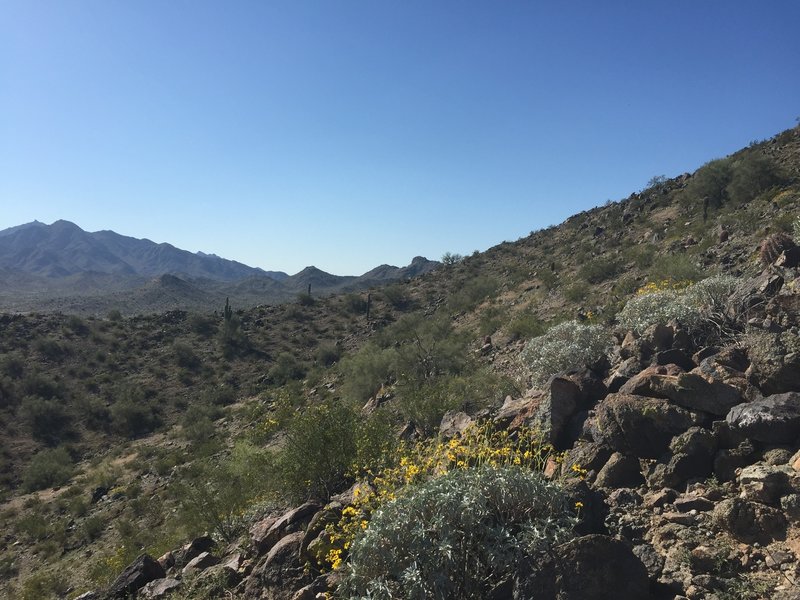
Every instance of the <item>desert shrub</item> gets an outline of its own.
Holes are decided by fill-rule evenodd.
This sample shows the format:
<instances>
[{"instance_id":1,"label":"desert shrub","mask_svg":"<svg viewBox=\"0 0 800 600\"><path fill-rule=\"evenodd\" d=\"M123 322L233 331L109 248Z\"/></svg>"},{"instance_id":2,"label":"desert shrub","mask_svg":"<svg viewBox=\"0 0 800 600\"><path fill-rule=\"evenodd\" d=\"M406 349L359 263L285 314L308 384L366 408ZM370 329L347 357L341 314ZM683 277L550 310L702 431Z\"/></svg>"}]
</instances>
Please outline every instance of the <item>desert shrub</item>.
<instances>
[{"instance_id":1,"label":"desert shrub","mask_svg":"<svg viewBox=\"0 0 800 600\"><path fill-rule=\"evenodd\" d=\"M111 422L114 430L121 435L132 438L152 431L159 425L160 421L155 408L145 395L144 391L135 387L124 387L118 390L115 401L110 409Z\"/></svg>"},{"instance_id":2,"label":"desert shrub","mask_svg":"<svg viewBox=\"0 0 800 600\"><path fill-rule=\"evenodd\" d=\"M224 457L195 461L182 472L178 483L172 488L171 493L179 502L179 519L189 534L194 535L210 531L227 541L233 540L241 531L245 523L243 518L248 508L264 496L268 488L268 479L272 471L270 453L242 441L235 445L230 454Z\"/></svg>"},{"instance_id":3,"label":"desert shrub","mask_svg":"<svg viewBox=\"0 0 800 600\"><path fill-rule=\"evenodd\" d=\"M563 294L566 299L572 302L581 302L586 298L590 291L590 287L588 283L584 281L577 281L563 290Z\"/></svg>"},{"instance_id":4,"label":"desert shrub","mask_svg":"<svg viewBox=\"0 0 800 600\"><path fill-rule=\"evenodd\" d=\"M675 282L693 281L697 281L703 278L704 274L703 270L686 255L664 255L655 259L650 268L648 274L648 280L658 282L668 280Z\"/></svg>"},{"instance_id":5,"label":"desert shrub","mask_svg":"<svg viewBox=\"0 0 800 600\"><path fill-rule=\"evenodd\" d=\"M49 337L44 337L36 340L33 344L34 349L38 352L45 358L55 361L59 361L60 360L69 353L69 348L67 345Z\"/></svg>"},{"instance_id":6,"label":"desert shrub","mask_svg":"<svg viewBox=\"0 0 800 600\"><path fill-rule=\"evenodd\" d=\"M73 460L64 446L59 448L42 450L33 457L24 472L22 486L27 492L62 485L67 482L74 472Z\"/></svg>"},{"instance_id":7,"label":"desert shrub","mask_svg":"<svg viewBox=\"0 0 800 600\"><path fill-rule=\"evenodd\" d=\"M108 320L114 322L118 322L122 320L122 315L120 311L116 309L112 309L112 310L108 312L107 317Z\"/></svg>"},{"instance_id":8,"label":"desert shrub","mask_svg":"<svg viewBox=\"0 0 800 600\"><path fill-rule=\"evenodd\" d=\"M546 329L543 321L529 311L526 311L517 315L511 319L506 328L509 336L512 340L524 339L538 336L542 334Z\"/></svg>"},{"instance_id":9,"label":"desert shrub","mask_svg":"<svg viewBox=\"0 0 800 600\"><path fill-rule=\"evenodd\" d=\"M367 300L359 295L354 293L350 293L343 296L342 301L344 307L347 312L357 315L364 314L367 308Z\"/></svg>"},{"instance_id":10,"label":"desert shrub","mask_svg":"<svg viewBox=\"0 0 800 600\"><path fill-rule=\"evenodd\" d=\"M391 451L393 440L388 423L377 417L365 420L359 410L334 398L309 407L291 420L285 432L284 445L278 460L279 489L290 499L327 498L344 485L359 464L379 464Z\"/></svg>"},{"instance_id":11,"label":"desert shrub","mask_svg":"<svg viewBox=\"0 0 800 600\"><path fill-rule=\"evenodd\" d=\"M17 380L23 377L25 370L25 361L19 353L10 353L0 356L0 372L12 379Z\"/></svg>"},{"instance_id":12,"label":"desert shrub","mask_svg":"<svg viewBox=\"0 0 800 600\"><path fill-rule=\"evenodd\" d=\"M551 376L567 370L592 366L605 357L606 353L611 348L611 336L602 326L571 321L567 321L554 326L541 336L534 338L527 343L521 355L521 359L534 385L543 385Z\"/></svg>"},{"instance_id":13,"label":"desert shrub","mask_svg":"<svg viewBox=\"0 0 800 600\"><path fill-rule=\"evenodd\" d=\"M201 361L190 345L184 343L176 342L173 346L173 351L176 363L180 367L189 370L194 371L199 369L201 365Z\"/></svg>"},{"instance_id":14,"label":"desert shrub","mask_svg":"<svg viewBox=\"0 0 800 600\"><path fill-rule=\"evenodd\" d=\"M336 363L341 356L341 350L335 343L322 343L317 349L315 355L315 359L318 364L328 367Z\"/></svg>"},{"instance_id":15,"label":"desert shrub","mask_svg":"<svg viewBox=\"0 0 800 600\"><path fill-rule=\"evenodd\" d=\"M600 283L609 279L619 274L623 266L622 262L616 257L598 257L581 266L578 271L578 277L594 284Z\"/></svg>"},{"instance_id":16,"label":"desert shrub","mask_svg":"<svg viewBox=\"0 0 800 600\"><path fill-rule=\"evenodd\" d=\"M81 527L82 538L87 542L93 541L99 538L106 526L104 519L96 515L85 519Z\"/></svg>"},{"instance_id":17,"label":"desert shrub","mask_svg":"<svg viewBox=\"0 0 800 600\"><path fill-rule=\"evenodd\" d=\"M783 232L779 232L771 235L763 240L759 248L759 257L762 264L767 265L771 264L786 250L790 249L796 245L791 236Z\"/></svg>"},{"instance_id":18,"label":"desert shrub","mask_svg":"<svg viewBox=\"0 0 800 600\"><path fill-rule=\"evenodd\" d=\"M793 240L794 238L795 243L800 244L800 216L794 219L792 226Z\"/></svg>"},{"instance_id":19,"label":"desert shrub","mask_svg":"<svg viewBox=\"0 0 800 600\"><path fill-rule=\"evenodd\" d=\"M305 374L306 370L304 365L292 354L287 352L279 354L273 365L269 368L268 375L270 381L277 385L283 385L292 380L301 379Z\"/></svg>"},{"instance_id":20,"label":"desert shrub","mask_svg":"<svg viewBox=\"0 0 800 600\"><path fill-rule=\"evenodd\" d=\"M26 396L22 401L19 409L19 413L22 419L30 429L32 436L38 440L50 444L55 444L72 434L71 428L72 418L64 405L64 401L57 399L47 399L36 396Z\"/></svg>"},{"instance_id":21,"label":"desert shrub","mask_svg":"<svg viewBox=\"0 0 800 600\"><path fill-rule=\"evenodd\" d=\"M190 330L197 335L205 339L209 338L217 331L218 327L217 319L209 315L192 314L188 320L188 325Z\"/></svg>"},{"instance_id":22,"label":"desert shrub","mask_svg":"<svg viewBox=\"0 0 800 600\"><path fill-rule=\"evenodd\" d=\"M71 315L66 319L65 327L70 331L76 335L83 337L87 336L90 332L90 328L86 322L77 315Z\"/></svg>"},{"instance_id":23,"label":"desert shrub","mask_svg":"<svg viewBox=\"0 0 800 600\"><path fill-rule=\"evenodd\" d=\"M701 204L706 197L710 206L719 207L728 199L726 190L731 180L732 174L732 168L730 158L711 160L696 171L688 183L684 192L684 199L693 205Z\"/></svg>"},{"instance_id":24,"label":"desert shrub","mask_svg":"<svg viewBox=\"0 0 800 600\"><path fill-rule=\"evenodd\" d=\"M464 257L460 254L456 253L452 253L448 251L444 253L441 259L442 264L446 266L450 266L462 261Z\"/></svg>"},{"instance_id":25,"label":"desert shrub","mask_svg":"<svg viewBox=\"0 0 800 600\"><path fill-rule=\"evenodd\" d=\"M402 284L394 284L383 288L382 292L384 297L391 306L399 310L402 310L408 307L410 300L405 288Z\"/></svg>"},{"instance_id":26,"label":"desert shrub","mask_svg":"<svg viewBox=\"0 0 800 600\"><path fill-rule=\"evenodd\" d=\"M523 561L531 565L554 545L568 540L572 535L573 520L566 496L557 485L526 469L511 466L498 468L485 466L455 471L420 485L376 512L363 533L357 537L351 548L350 559L338 592L347 598L434 598L451 599L486 598L494 586L512 574Z\"/></svg>"},{"instance_id":27,"label":"desert shrub","mask_svg":"<svg viewBox=\"0 0 800 600\"><path fill-rule=\"evenodd\" d=\"M393 348L382 349L371 343L367 343L360 351L343 359L341 365L344 376L343 390L346 397L359 402L365 401L375 393L383 384L388 382L394 372L395 352Z\"/></svg>"},{"instance_id":28,"label":"desert shrub","mask_svg":"<svg viewBox=\"0 0 800 600\"><path fill-rule=\"evenodd\" d=\"M448 301L449 308L454 312L462 312L473 308L497 290L498 285L497 281L492 278L485 276L476 276L468 280L461 285L456 292L451 295Z\"/></svg>"},{"instance_id":29,"label":"desert shrub","mask_svg":"<svg viewBox=\"0 0 800 600\"><path fill-rule=\"evenodd\" d=\"M193 451L208 454L218 449L219 445L214 421L222 416L223 412L218 406L208 403L198 402L189 406L181 421L181 433L191 444Z\"/></svg>"},{"instance_id":30,"label":"desert shrub","mask_svg":"<svg viewBox=\"0 0 800 600\"><path fill-rule=\"evenodd\" d=\"M70 588L68 582L61 574L45 572L39 572L29 576L22 584L19 596L20 600L45 600L53 598L61 598L67 593Z\"/></svg>"},{"instance_id":31,"label":"desert shrub","mask_svg":"<svg viewBox=\"0 0 800 600\"><path fill-rule=\"evenodd\" d=\"M731 180L726 189L727 194L731 201L737 204L742 204L750 201L764 191L781 183L784 179L783 175L774 160L767 156L754 153L751 153L737 160L733 164Z\"/></svg>"},{"instance_id":32,"label":"desert shrub","mask_svg":"<svg viewBox=\"0 0 800 600\"><path fill-rule=\"evenodd\" d=\"M420 315L409 315L398 321L388 334L394 338L395 352L395 366L397 379L404 383L413 384L445 374L459 374L465 365L466 343L464 336L454 331L451 320L445 317L433 318L426 318Z\"/></svg>"},{"instance_id":33,"label":"desert shrub","mask_svg":"<svg viewBox=\"0 0 800 600\"><path fill-rule=\"evenodd\" d=\"M695 332L719 313L724 303L734 290L738 281L733 277L721 275L709 278L693 285L677 284L666 281L659 284L650 283L641 290L625 306L618 316L619 323L623 328L639 333L656 324L665 324L674 320L690 331Z\"/></svg>"},{"instance_id":34,"label":"desert shrub","mask_svg":"<svg viewBox=\"0 0 800 600\"><path fill-rule=\"evenodd\" d=\"M23 377L21 381L21 387L24 394L32 396L38 396L45 399L64 398L68 396L66 387L63 382L59 382L43 374L32 372Z\"/></svg>"},{"instance_id":35,"label":"desert shrub","mask_svg":"<svg viewBox=\"0 0 800 600\"><path fill-rule=\"evenodd\" d=\"M297 303L302 306L313 306L315 303L315 298L309 293L304 292L302 293L298 293L296 296Z\"/></svg>"},{"instance_id":36,"label":"desert shrub","mask_svg":"<svg viewBox=\"0 0 800 600\"><path fill-rule=\"evenodd\" d=\"M417 386L401 388L398 393L397 409L406 421L410 421L424 431L430 433L437 430L445 413L451 410L462 410L472 414L515 391L512 384L508 379L497 376L487 369L479 369L468 373L439 377Z\"/></svg>"}]
</instances>

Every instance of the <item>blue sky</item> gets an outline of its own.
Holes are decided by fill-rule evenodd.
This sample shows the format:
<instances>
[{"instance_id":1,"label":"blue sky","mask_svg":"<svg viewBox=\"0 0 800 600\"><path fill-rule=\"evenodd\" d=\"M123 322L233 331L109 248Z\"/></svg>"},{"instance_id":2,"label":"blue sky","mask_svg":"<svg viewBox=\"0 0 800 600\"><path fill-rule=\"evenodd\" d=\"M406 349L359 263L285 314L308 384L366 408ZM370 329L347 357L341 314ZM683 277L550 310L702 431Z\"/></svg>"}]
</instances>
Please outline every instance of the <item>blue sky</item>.
<instances>
[{"instance_id":1,"label":"blue sky","mask_svg":"<svg viewBox=\"0 0 800 600\"><path fill-rule=\"evenodd\" d=\"M88 231L106 229L293 273L310 264L336 274L359 274L381 263L405 265L417 254L437 259L446 251L470 253L559 222L576 212L628 196L656 175L674 176L793 126L800 113L800 2L677 1L661 2L410 0L223 1L181 0L0 0L0 229L33 220L70 219Z\"/></svg>"}]
</instances>

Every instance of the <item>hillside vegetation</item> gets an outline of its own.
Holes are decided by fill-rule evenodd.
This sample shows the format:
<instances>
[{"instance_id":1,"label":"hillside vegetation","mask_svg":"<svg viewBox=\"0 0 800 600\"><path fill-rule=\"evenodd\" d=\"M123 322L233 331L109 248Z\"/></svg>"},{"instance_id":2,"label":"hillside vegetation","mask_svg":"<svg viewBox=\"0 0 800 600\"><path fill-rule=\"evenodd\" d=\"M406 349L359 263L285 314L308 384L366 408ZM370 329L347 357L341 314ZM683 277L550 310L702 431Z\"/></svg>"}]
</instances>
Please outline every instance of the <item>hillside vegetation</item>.
<instances>
[{"instance_id":1,"label":"hillside vegetation","mask_svg":"<svg viewBox=\"0 0 800 600\"><path fill-rule=\"evenodd\" d=\"M127 318L115 311L102 318L46 314L0 315L0 475L4 491L0 594L13 598L126 596L143 587L144 579L118 579L126 565L156 581L175 580L174 597L313 598L319 592L347 598L490 597L599 598L612 585L622 598L778 598L796 591L796 522L800 485L794 472L800 441L800 402L796 236L800 211L800 130L792 129L673 180L655 176L647 188L623 200L573 216L562 224L457 260L423 276L372 290L323 298L300 294L287 304L243 310L223 304L198 314L179 311ZM750 422L768 422L772 413L788 416L766 434ZM758 407L772 401L757 417L738 414ZM209 563L186 565L202 554Z\"/></svg>"}]
</instances>

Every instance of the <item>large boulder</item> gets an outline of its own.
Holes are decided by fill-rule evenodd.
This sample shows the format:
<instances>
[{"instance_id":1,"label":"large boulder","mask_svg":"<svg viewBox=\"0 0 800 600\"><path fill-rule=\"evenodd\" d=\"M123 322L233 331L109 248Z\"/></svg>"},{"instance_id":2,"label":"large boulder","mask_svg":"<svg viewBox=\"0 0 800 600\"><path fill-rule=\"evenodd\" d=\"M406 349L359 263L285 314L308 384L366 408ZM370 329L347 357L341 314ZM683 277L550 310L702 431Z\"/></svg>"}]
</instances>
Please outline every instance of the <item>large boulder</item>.
<instances>
[{"instance_id":1,"label":"large boulder","mask_svg":"<svg viewBox=\"0 0 800 600\"><path fill-rule=\"evenodd\" d=\"M733 407L729 412L726 419L731 426L742 431L747 437L753 440L768 444L795 444L800 436L800 392L788 392L780 394L775 394L759 400Z\"/></svg>"},{"instance_id":2,"label":"large boulder","mask_svg":"<svg viewBox=\"0 0 800 600\"><path fill-rule=\"evenodd\" d=\"M307 502L289 511L277 518L269 518L255 524L250 532L252 541L257 553L261 554L269 550L282 538L287 535L304 529L321 507L318 503Z\"/></svg>"},{"instance_id":3,"label":"large boulder","mask_svg":"<svg viewBox=\"0 0 800 600\"><path fill-rule=\"evenodd\" d=\"M148 583L155 580L165 578L166 574L161 565L153 558L147 554L143 554L136 558L134 562L127 566L119 576L114 581L106 592L106 598L113 599L123 599L136 596L137 592Z\"/></svg>"},{"instance_id":4,"label":"large boulder","mask_svg":"<svg viewBox=\"0 0 800 600\"><path fill-rule=\"evenodd\" d=\"M609 395L597 408L595 417L591 425L591 433L594 440L623 453L631 454L640 458L658 458L666 451L672 438L695 424L696 418L689 412L664 400L618 393Z\"/></svg>"},{"instance_id":5,"label":"large boulder","mask_svg":"<svg viewBox=\"0 0 800 600\"><path fill-rule=\"evenodd\" d=\"M267 555L255 568L250 577L246 580L244 594L248 600L291 600L297 590L312 582L311 578L304 568L304 562L300 556L300 548L305 532L298 531L289 534L280 539L272 548Z\"/></svg>"},{"instance_id":6,"label":"large boulder","mask_svg":"<svg viewBox=\"0 0 800 600\"><path fill-rule=\"evenodd\" d=\"M624 542L604 535L590 534L573 540L554 549L552 559L534 567L529 575L519 582L514 597L519 598L536 598L540 600L607 600L612 597L616 600L644 600L650 597L649 588L649 575L647 569L641 561Z\"/></svg>"},{"instance_id":7,"label":"large boulder","mask_svg":"<svg viewBox=\"0 0 800 600\"><path fill-rule=\"evenodd\" d=\"M716 526L732 535L739 540L748 543L754 542L767 543L784 536L787 524L784 515L779 509L735 497L726 499L718 503L713 512L712 519Z\"/></svg>"},{"instance_id":8,"label":"large boulder","mask_svg":"<svg viewBox=\"0 0 800 600\"><path fill-rule=\"evenodd\" d=\"M685 432L675 437L670 443L668 455L662 458L662 462L655 465L648 478L648 483L654 487L676 488L681 487L690 479L704 479L712 474L714 457L717 448L715 436L708 430L698 427L691 427Z\"/></svg>"},{"instance_id":9,"label":"large boulder","mask_svg":"<svg viewBox=\"0 0 800 600\"><path fill-rule=\"evenodd\" d=\"M723 382L710 376L703 376L702 371L696 370L687 374L674 364L660 367L650 367L633 378L620 388L620 392L659 398L665 398L689 410L706 412L711 414L723 416L734 406L744 401L740 388Z\"/></svg>"}]
</instances>

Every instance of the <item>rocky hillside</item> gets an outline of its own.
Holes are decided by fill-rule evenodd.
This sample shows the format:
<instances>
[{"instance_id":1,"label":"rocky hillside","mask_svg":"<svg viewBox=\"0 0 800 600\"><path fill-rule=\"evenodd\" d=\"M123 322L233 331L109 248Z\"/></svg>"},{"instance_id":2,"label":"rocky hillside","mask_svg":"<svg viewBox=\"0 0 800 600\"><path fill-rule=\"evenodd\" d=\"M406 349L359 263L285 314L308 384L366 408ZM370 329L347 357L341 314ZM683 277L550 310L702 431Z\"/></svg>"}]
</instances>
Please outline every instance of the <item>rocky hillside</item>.
<instances>
[{"instance_id":1,"label":"rocky hillside","mask_svg":"<svg viewBox=\"0 0 800 600\"><path fill-rule=\"evenodd\" d=\"M382 597L617 599L782 599L799 598L800 414L800 298L795 224L800 213L800 130L793 129L673 180L655 178L644 191L406 282L359 293L211 316L175 314L115 321L33 316L5 317L1 395L8 495L3 509L2 592L10 597L341 598Z\"/></svg>"}]
</instances>

